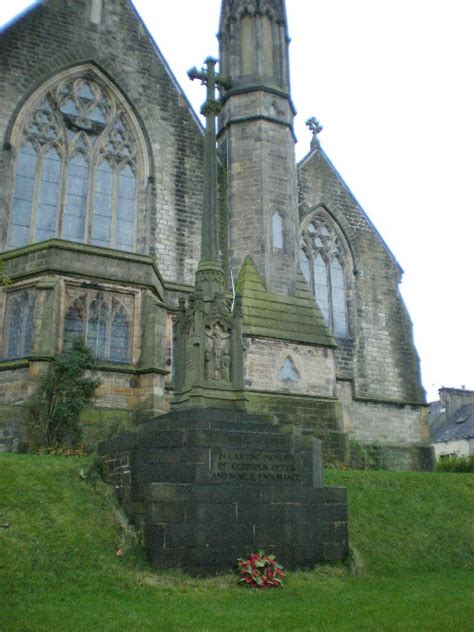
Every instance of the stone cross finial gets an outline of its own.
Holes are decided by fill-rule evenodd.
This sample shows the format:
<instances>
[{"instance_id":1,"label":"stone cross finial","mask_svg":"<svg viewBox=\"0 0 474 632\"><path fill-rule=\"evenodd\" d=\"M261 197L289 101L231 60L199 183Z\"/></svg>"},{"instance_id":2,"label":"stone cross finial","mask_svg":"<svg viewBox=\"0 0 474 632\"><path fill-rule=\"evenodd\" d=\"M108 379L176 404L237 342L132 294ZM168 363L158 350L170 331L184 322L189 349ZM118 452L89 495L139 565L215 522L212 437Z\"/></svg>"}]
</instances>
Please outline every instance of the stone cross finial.
<instances>
[{"instance_id":1,"label":"stone cross finial","mask_svg":"<svg viewBox=\"0 0 474 632\"><path fill-rule=\"evenodd\" d=\"M216 87L230 88L229 81L217 73L215 69L217 62L217 60L209 56L204 62L205 66L200 70L194 67L188 71L188 77L192 80L199 79L203 85L207 85L207 98L201 109L201 113L205 116L209 113L218 114L221 108L221 104L215 98L215 91Z\"/></svg>"},{"instance_id":2,"label":"stone cross finial","mask_svg":"<svg viewBox=\"0 0 474 632\"><path fill-rule=\"evenodd\" d=\"M320 142L318 138L319 133L323 130L323 127L315 117L311 117L306 121L306 125L310 130L312 132L313 136L311 143L311 149L318 148L320 147Z\"/></svg>"}]
</instances>

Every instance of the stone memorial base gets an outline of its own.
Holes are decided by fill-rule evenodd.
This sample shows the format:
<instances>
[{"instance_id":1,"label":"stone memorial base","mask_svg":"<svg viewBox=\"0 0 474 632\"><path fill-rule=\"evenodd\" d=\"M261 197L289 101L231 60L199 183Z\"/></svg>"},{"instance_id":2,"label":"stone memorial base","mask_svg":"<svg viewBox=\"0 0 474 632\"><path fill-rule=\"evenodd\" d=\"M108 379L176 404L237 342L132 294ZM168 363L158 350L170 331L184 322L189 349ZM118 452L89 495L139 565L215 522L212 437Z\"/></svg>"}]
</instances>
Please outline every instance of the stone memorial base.
<instances>
[{"instance_id":1,"label":"stone memorial base","mask_svg":"<svg viewBox=\"0 0 474 632\"><path fill-rule=\"evenodd\" d=\"M286 568L312 568L316 562L341 560L348 556L347 499L345 488L323 487L320 442L312 437L279 431L269 417L232 410L196 409L172 412L140 427L135 431L100 444L99 451L105 476L115 487L128 516L143 533L148 558L155 567L181 568L197 574L232 569L238 558L262 548L275 555Z\"/></svg>"}]
</instances>

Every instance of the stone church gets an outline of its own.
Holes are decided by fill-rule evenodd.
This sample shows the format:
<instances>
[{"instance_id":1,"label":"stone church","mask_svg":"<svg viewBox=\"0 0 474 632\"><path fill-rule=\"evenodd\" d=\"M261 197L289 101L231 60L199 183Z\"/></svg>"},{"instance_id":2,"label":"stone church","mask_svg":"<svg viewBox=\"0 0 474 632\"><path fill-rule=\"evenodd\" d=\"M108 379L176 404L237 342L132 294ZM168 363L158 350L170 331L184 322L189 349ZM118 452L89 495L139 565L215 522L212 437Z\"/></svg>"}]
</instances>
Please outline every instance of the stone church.
<instances>
[{"instance_id":1,"label":"stone church","mask_svg":"<svg viewBox=\"0 0 474 632\"><path fill-rule=\"evenodd\" d=\"M168 411L174 390L175 326L179 301L191 297L201 246L204 135L202 125L130 0L42 0L3 32L0 45L1 74L0 91L0 251L12 284L0 290L0 424L3 434L25 438L24 407L51 359L67 348L74 336L81 335L97 357L101 382L93 405L84 415L85 434L91 441ZM289 420L323 440L326 454L347 461L350 447L369 451L388 467L421 467L428 454L425 402L410 320L399 291L402 269L318 143L318 122L312 121L313 140L308 155L299 163L295 162L294 108L290 90L289 34L284 0L223 0L219 27L220 71L230 82L220 91L222 107L217 124L220 252L231 302L239 295L242 306L243 381L247 411L270 413L280 425ZM226 377L217 370L215 382Z\"/></svg>"}]
</instances>

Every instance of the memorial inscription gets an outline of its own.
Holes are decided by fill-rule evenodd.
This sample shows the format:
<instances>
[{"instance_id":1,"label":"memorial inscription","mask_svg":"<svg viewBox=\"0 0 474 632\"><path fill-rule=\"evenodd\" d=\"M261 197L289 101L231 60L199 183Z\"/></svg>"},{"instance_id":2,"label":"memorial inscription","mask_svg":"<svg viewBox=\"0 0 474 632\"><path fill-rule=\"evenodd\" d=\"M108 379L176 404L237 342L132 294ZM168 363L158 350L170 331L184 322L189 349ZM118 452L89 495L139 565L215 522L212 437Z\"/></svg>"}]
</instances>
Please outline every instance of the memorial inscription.
<instances>
[{"instance_id":1,"label":"memorial inscription","mask_svg":"<svg viewBox=\"0 0 474 632\"><path fill-rule=\"evenodd\" d=\"M260 450L236 449L215 449L211 449L211 481L218 483L229 483L237 481L257 484L301 482L301 476L296 467L293 455L281 452Z\"/></svg>"}]
</instances>

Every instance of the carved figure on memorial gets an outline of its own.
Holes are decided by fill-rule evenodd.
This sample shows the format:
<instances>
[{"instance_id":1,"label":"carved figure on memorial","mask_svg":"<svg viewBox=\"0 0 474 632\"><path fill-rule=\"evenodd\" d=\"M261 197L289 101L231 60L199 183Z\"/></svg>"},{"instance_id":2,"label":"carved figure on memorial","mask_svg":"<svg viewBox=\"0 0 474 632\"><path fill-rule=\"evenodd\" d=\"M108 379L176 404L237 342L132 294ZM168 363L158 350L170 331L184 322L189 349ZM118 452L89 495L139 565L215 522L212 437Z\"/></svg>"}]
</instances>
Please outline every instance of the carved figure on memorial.
<instances>
[{"instance_id":1,"label":"carved figure on memorial","mask_svg":"<svg viewBox=\"0 0 474 632\"><path fill-rule=\"evenodd\" d=\"M206 378L212 380L221 380L230 381L230 340L231 330L220 322L216 322L211 325L206 325L205 356L205 366Z\"/></svg>"},{"instance_id":2,"label":"carved figure on memorial","mask_svg":"<svg viewBox=\"0 0 474 632\"><path fill-rule=\"evenodd\" d=\"M210 315L219 318L223 318L228 320L230 315L230 304L226 297L224 293L220 291L216 291L214 294L214 299L212 305L210 309Z\"/></svg>"},{"instance_id":3,"label":"carved figure on memorial","mask_svg":"<svg viewBox=\"0 0 474 632\"><path fill-rule=\"evenodd\" d=\"M229 352L228 351L224 351L222 358L222 369L223 379L226 381L230 381L230 373L231 357Z\"/></svg>"}]
</instances>

